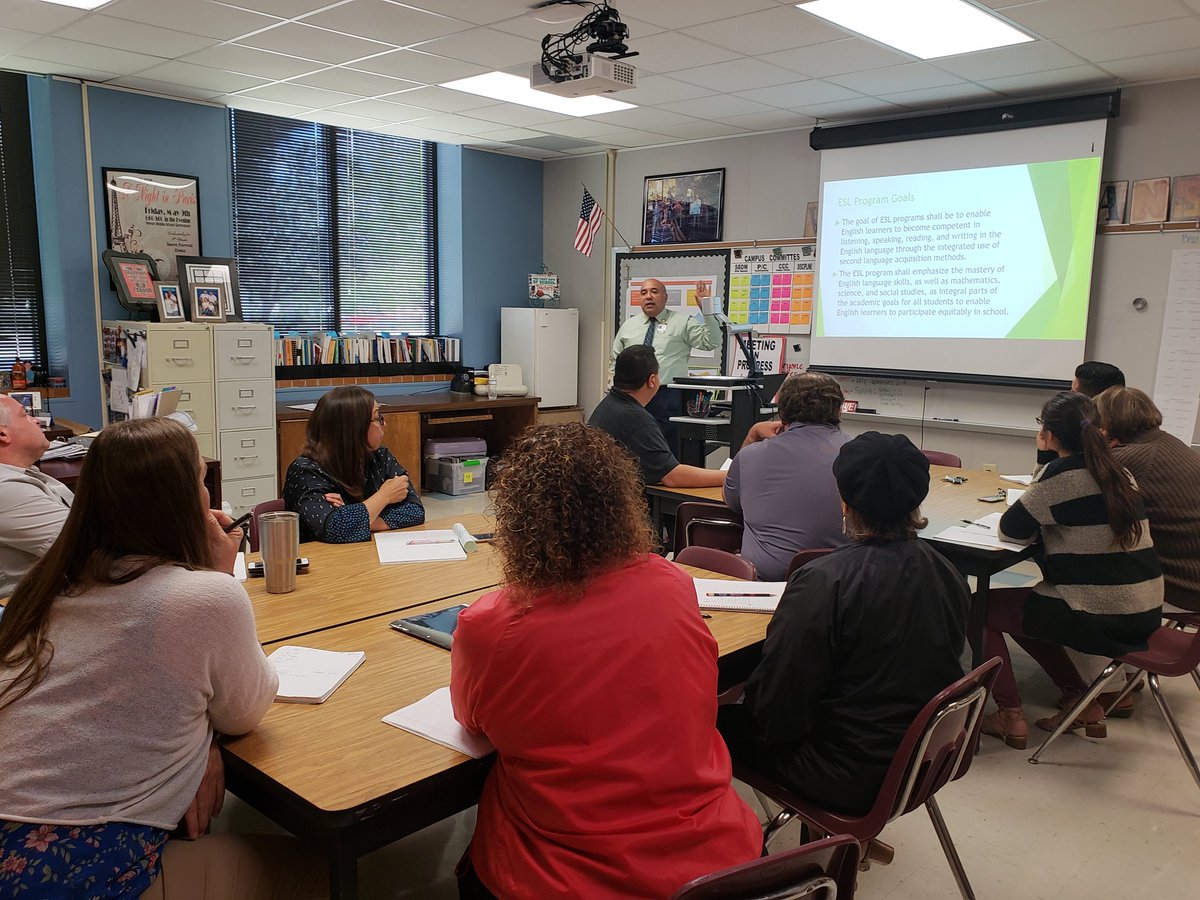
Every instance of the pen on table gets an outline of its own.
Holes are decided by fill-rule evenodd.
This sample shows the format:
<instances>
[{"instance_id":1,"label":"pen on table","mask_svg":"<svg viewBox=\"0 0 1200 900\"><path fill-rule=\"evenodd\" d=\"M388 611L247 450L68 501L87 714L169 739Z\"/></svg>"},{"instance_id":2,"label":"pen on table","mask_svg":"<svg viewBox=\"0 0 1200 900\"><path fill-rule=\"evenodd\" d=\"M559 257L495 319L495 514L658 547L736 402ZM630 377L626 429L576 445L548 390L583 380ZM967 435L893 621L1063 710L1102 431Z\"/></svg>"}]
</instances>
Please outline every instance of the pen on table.
<instances>
[{"instance_id":1,"label":"pen on table","mask_svg":"<svg viewBox=\"0 0 1200 900\"><path fill-rule=\"evenodd\" d=\"M754 593L732 592L707 592L705 596L710 597L771 597L776 596L772 593Z\"/></svg>"},{"instance_id":2,"label":"pen on table","mask_svg":"<svg viewBox=\"0 0 1200 900\"><path fill-rule=\"evenodd\" d=\"M416 545L439 544L457 543L457 539L451 538L445 539L419 539L409 540L407 543L408 546Z\"/></svg>"},{"instance_id":3,"label":"pen on table","mask_svg":"<svg viewBox=\"0 0 1200 900\"><path fill-rule=\"evenodd\" d=\"M969 526L974 526L982 528L986 530L991 530L991 526L986 524L966 519L962 519L961 522Z\"/></svg>"},{"instance_id":4,"label":"pen on table","mask_svg":"<svg viewBox=\"0 0 1200 900\"><path fill-rule=\"evenodd\" d=\"M709 614L705 613L701 613L701 617L704 619L710 619L713 617Z\"/></svg>"}]
</instances>

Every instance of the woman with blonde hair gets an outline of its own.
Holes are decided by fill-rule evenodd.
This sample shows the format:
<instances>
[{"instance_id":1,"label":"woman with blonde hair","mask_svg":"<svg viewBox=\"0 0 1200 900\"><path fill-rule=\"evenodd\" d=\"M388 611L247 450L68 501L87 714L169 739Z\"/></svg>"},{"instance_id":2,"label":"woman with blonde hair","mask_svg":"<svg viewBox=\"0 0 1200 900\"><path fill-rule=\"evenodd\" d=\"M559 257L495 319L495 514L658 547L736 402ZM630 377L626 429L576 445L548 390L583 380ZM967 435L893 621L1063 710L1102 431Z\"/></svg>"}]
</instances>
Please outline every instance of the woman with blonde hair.
<instances>
[{"instance_id":1,"label":"woman with blonde hair","mask_svg":"<svg viewBox=\"0 0 1200 900\"><path fill-rule=\"evenodd\" d=\"M666 897L693 877L754 859L761 853L761 833L754 815L732 790L730 758L716 729L717 645L698 611L691 577L650 551L654 545L636 462L599 428L570 424L532 427L505 453L495 493L496 538L507 586L478 600L460 615L452 649L451 693L456 717L469 731L484 734L496 746L498 758L485 784L460 891L462 897L543 898L557 896L599 898Z\"/></svg>"},{"instance_id":2,"label":"woman with blonde hair","mask_svg":"<svg viewBox=\"0 0 1200 900\"><path fill-rule=\"evenodd\" d=\"M301 539L336 543L369 541L373 532L423 524L425 511L405 469L383 444L384 420L374 394L361 387L353 385L334 388L321 397L307 422L307 439L299 457L289 465L282 493L286 509L299 513Z\"/></svg>"},{"instance_id":3,"label":"woman with blonde hair","mask_svg":"<svg viewBox=\"0 0 1200 900\"><path fill-rule=\"evenodd\" d=\"M5 773L0 783L0 896L158 898L308 897L321 888L321 872L285 842L274 848L270 860L257 847L229 836L166 842L178 824L190 838L202 834L225 793L214 732L241 734L257 725L277 693L277 677L257 641L250 600L231 574L242 532L224 533L231 519L209 510L203 463L190 431L170 419L150 418L117 423L99 433L85 457L73 505L58 539L17 586L0 621L0 753Z\"/></svg>"},{"instance_id":4,"label":"woman with blonde hair","mask_svg":"<svg viewBox=\"0 0 1200 900\"><path fill-rule=\"evenodd\" d=\"M1200 611L1200 454L1174 436L1162 430L1162 414L1149 396L1136 388L1114 386L1093 398L1100 416L1100 427L1113 445L1112 457L1136 478L1141 496L1145 502L1151 535L1163 571L1165 602L1181 609Z\"/></svg>"}]
</instances>

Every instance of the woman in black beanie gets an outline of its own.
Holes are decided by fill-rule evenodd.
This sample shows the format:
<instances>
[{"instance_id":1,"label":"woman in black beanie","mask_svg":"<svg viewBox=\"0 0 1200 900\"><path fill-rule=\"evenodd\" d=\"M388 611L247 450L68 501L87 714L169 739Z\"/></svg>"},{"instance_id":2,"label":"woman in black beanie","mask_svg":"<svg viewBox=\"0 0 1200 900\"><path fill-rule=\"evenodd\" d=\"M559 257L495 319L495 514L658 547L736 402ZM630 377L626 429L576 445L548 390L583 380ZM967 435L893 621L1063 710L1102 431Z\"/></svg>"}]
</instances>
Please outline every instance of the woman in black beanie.
<instances>
[{"instance_id":1,"label":"woman in black beanie","mask_svg":"<svg viewBox=\"0 0 1200 900\"><path fill-rule=\"evenodd\" d=\"M932 697L963 675L959 659L963 649L970 590L961 574L916 534L926 524L918 509L929 488L929 462L905 436L866 432L843 446L832 468L842 497L845 530L852 542L794 572L768 628L761 660L746 683L743 704L721 706L718 723L735 758L764 771L788 789L832 811L861 815L871 807L897 747L916 714Z\"/></svg>"}]
</instances>

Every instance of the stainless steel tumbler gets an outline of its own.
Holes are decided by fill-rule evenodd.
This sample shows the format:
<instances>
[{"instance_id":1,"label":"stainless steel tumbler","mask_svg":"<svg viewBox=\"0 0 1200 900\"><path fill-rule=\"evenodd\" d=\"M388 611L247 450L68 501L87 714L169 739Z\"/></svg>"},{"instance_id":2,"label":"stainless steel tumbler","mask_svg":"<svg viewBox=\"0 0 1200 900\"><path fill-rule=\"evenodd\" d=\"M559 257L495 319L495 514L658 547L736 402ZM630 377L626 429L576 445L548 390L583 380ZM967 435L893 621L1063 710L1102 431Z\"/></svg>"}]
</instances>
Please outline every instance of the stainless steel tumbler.
<instances>
[{"instance_id":1,"label":"stainless steel tumbler","mask_svg":"<svg viewBox=\"0 0 1200 900\"><path fill-rule=\"evenodd\" d=\"M296 562L299 546L298 513L286 511L262 513L259 517L259 531L260 549L263 557L266 588L269 593L287 593L296 589Z\"/></svg>"}]
</instances>

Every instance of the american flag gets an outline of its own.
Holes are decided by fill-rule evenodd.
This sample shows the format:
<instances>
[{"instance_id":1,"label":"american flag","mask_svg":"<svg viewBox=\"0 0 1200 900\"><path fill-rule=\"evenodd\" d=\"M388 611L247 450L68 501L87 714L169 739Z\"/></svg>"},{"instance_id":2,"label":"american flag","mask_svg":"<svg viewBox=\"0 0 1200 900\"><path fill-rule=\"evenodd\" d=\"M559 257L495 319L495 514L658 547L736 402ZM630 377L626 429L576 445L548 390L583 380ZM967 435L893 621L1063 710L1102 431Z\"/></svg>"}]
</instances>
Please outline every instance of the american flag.
<instances>
[{"instance_id":1,"label":"american flag","mask_svg":"<svg viewBox=\"0 0 1200 900\"><path fill-rule=\"evenodd\" d=\"M574 245L575 249L590 258L592 251L594 238L602 226L605 214L585 187L583 194L580 213L580 217L576 232Z\"/></svg>"}]
</instances>

